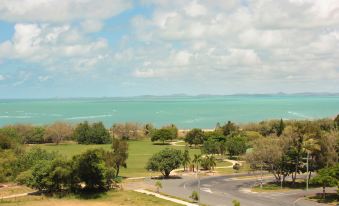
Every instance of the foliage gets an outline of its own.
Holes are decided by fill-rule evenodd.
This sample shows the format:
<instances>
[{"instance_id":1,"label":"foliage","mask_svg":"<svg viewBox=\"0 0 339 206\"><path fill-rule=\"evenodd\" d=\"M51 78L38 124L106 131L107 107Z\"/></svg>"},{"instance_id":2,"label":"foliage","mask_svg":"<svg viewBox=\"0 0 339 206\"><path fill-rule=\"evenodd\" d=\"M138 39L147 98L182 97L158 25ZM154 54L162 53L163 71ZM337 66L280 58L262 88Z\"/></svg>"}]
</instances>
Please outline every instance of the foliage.
<instances>
[{"instance_id":1,"label":"foliage","mask_svg":"<svg viewBox=\"0 0 339 206\"><path fill-rule=\"evenodd\" d=\"M205 170L213 170L216 165L216 158L212 155L207 155L203 157L202 156L200 163L201 167Z\"/></svg>"},{"instance_id":2,"label":"foliage","mask_svg":"<svg viewBox=\"0 0 339 206\"><path fill-rule=\"evenodd\" d=\"M221 146L220 148L220 145L225 143L221 142L220 142L213 138L208 138L206 142L205 140L201 149L202 151L202 153L209 154L217 154L221 153L220 150Z\"/></svg>"},{"instance_id":3,"label":"foliage","mask_svg":"<svg viewBox=\"0 0 339 206\"><path fill-rule=\"evenodd\" d=\"M156 189L157 187L157 191L159 194L161 187L162 189L162 183L160 181L156 181L155 184Z\"/></svg>"},{"instance_id":4,"label":"foliage","mask_svg":"<svg viewBox=\"0 0 339 206\"><path fill-rule=\"evenodd\" d=\"M230 121L229 120L226 124L221 127L222 131L223 131L223 135L226 136L231 135L238 132L239 128L236 124Z\"/></svg>"},{"instance_id":5,"label":"foliage","mask_svg":"<svg viewBox=\"0 0 339 206\"><path fill-rule=\"evenodd\" d=\"M172 140L173 138L173 131L171 129L167 128L160 128L162 129L157 129L152 132L151 136L151 140L152 142L157 141L161 141L164 145L164 142L168 140Z\"/></svg>"},{"instance_id":6,"label":"foliage","mask_svg":"<svg viewBox=\"0 0 339 206\"><path fill-rule=\"evenodd\" d=\"M17 154L12 150L0 150L0 182L3 182L10 181L13 179L13 175L15 171L13 168L12 164L17 160Z\"/></svg>"},{"instance_id":7,"label":"foliage","mask_svg":"<svg viewBox=\"0 0 339 206\"><path fill-rule=\"evenodd\" d=\"M111 129L114 137L119 139L130 140L134 140L139 139L143 137L146 130L147 129L143 129L141 125L137 123L127 122L125 123L119 123L113 124L112 128ZM148 126L150 126L149 124Z\"/></svg>"},{"instance_id":8,"label":"foliage","mask_svg":"<svg viewBox=\"0 0 339 206\"><path fill-rule=\"evenodd\" d=\"M325 190L326 187L337 186L339 186L339 163L336 164L336 165L332 167L324 168L318 171L316 176L313 178L312 178L311 182L314 183L322 185L323 189L323 198L325 198L326 191Z\"/></svg>"},{"instance_id":9,"label":"foliage","mask_svg":"<svg viewBox=\"0 0 339 206\"><path fill-rule=\"evenodd\" d=\"M123 166L121 167L127 168L127 163L126 163L128 156L128 145L127 141L114 138L113 141L112 148L112 152L113 158L112 158L114 166L116 170L116 172L115 176L118 176L120 171L120 167Z\"/></svg>"},{"instance_id":10,"label":"foliage","mask_svg":"<svg viewBox=\"0 0 339 206\"><path fill-rule=\"evenodd\" d=\"M334 120L335 125L339 130L339 113Z\"/></svg>"},{"instance_id":11,"label":"foliage","mask_svg":"<svg viewBox=\"0 0 339 206\"><path fill-rule=\"evenodd\" d=\"M111 142L111 138L109 133L108 131L104 126L102 122L98 122L91 125L86 121L77 125L74 131L74 139L80 144L106 144Z\"/></svg>"},{"instance_id":12,"label":"foliage","mask_svg":"<svg viewBox=\"0 0 339 206\"><path fill-rule=\"evenodd\" d=\"M236 136L230 137L226 142L226 147L229 154L231 158L236 155L240 155L245 153L247 148L247 142L246 137L238 135Z\"/></svg>"},{"instance_id":13,"label":"foliage","mask_svg":"<svg viewBox=\"0 0 339 206\"><path fill-rule=\"evenodd\" d=\"M53 192L57 192L68 188L71 181L71 165L68 161L60 159L56 159L52 161L43 160L39 162L33 166L30 178L26 182L27 185L40 191Z\"/></svg>"},{"instance_id":14,"label":"foliage","mask_svg":"<svg viewBox=\"0 0 339 206\"><path fill-rule=\"evenodd\" d=\"M112 182L112 178L114 178L115 171L111 168L107 167L107 165L105 161L105 157L106 153L103 149L95 149L93 150L89 150L82 154L77 156L73 157L72 164L72 183L73 187L78 186L79 187L82 182L85 184L85 189L89 191L105 190L110 188Z\"/></svg>"},{"instance_id":15,"label":"foliage","mask_svg":"<svg viewBox=\"0 0 339 206\"><path fill-rule=\"evenodd\" d=\"M240 202L237 200L232 200L233 206L240 206Z\"/></svg>"},{"instance_id":16,"label":"foliage","mask_svg":"<svg viewBox=\"0 0 339 206\"><path fill-rule=\"evenodd\" d=\"M183 156L180 150L165 148L167 149L162 150L159 152L154 154L149 160L146 166L146 169L149 170L155 171L159 171L166 177L168 177L171 171L178 168L182 164L183 158Z\"/></svg>"},{"instance_id":17,"label":"foliage","mask_svg":"<svg viewBox=\"0 0 339 206\"><path fill-rule=\"evenodd\" d=\"M167 130L171 131L172 136L171 139L177 139L178 135L178 128L175 126L177 125L171 124L163 127L161 128L165 129L169 129Z\"/></svg>"},{"instance_id":18,"label":"foliage","mask_svg":"<svg viewBox=\"0 0 339 206\"><path fill-rule=\"evenodd\" d=\"M196 146L202 144L203 144L205 138L204 133L201 129L195 128L191 130L186 134L185 141L186 142L190 145L194 145L193 144Z\"/></svg>"},{"instance_id":19,"label":"foliage","mask_svg":"<svg viewBox=\"0 0 339 206\"><path fill-rule=\"evenodd\" d=\"M199 200L199 196L197 191L193 191L191 195L190 194L190 198L194 201L198 201Z\"/></svg>"},{"instance_id":20,"label":"foliage","mask_svg":"<svg viewBox=\"0 0 339 206\"><path fill-rule=\"evenodd\" d=\"M45 130L44 136L44 140L47 142L52 142L58 144L62 141L65 140L69 140L72 138L73 134L73 130L72 126L66 123L62 122L56 122L52 124L47 126Z\"/></svg>"},{"instance_id":21,"label":"foliage","mask_svg":"<svg viewBox=\"0 0 339 206\"><path fill-rule=\"evenodd\" d=\"M30 169L38 163L38 162L43 161L53 161L57 156L57 154L52 152L48 152L38 147L33 147L33 148L24 153L20 154L17 158L11 165L13 172L12 176L15 177L22 172L24 172Z\"/></svg>"},{"instance_id":22,"label":"foliage","mask_svg":"<svg viewBox=\"0 0 339 206\"><path fill-rule=\"evenodd\" d=\"M182 163L184 167L184 171L186 171L186 169L191 161L190 155L189 154L189 150L186 148L183 154L183 161Z\"/></svg>"},{"instance_id":23,"label":"foliage","mask_svg":"<svg viewBox=\"0 0 339 206\"><path fill-rule=\"evenodd\" d=\"M194 159L193 157L192 163L195 164L196 166L196 170L198 171L199 164L201 163L202 159L202 158L201 154L194 154ZM194 165L193 166L193 172L194 170Z\"/></svg>"},{"instance_id":24,"label":"foliage","mask_svg":"<svg viewBox=\"0 0 339 206\"><path fill-rule=\"evenodd\" d=\"M233 169L237 171L235 172L238 172L240 170L241 166L239 163L235 163L233 166Z\"/></svg>"}]
</instances>

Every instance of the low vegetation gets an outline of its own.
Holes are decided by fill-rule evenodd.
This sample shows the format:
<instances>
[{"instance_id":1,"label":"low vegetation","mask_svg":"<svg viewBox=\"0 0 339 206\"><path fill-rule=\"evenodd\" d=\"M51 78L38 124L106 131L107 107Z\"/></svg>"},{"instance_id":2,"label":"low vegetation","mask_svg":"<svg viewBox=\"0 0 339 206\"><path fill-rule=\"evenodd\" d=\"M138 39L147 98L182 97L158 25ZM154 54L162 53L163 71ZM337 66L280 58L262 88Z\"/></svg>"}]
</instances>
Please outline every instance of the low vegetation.
<instances>
[{"instance_id":1,"label":"low vegetation","mask_svg":"<svg viewBox=\"0 0 339 206\"><path fill-rule=\"evenodd\" d=\"M85 121L76 125L59 122L49 125L11 125L0 128L0 182L15 182L26 185L45 193L55 193L78 194L96 191L104 192L116 187L122 176L148 176L150 172L168 177L173 170L183 167L185 171L214 170L221 160L227 156L231 159L246 160L245 164L234 165L233 168L219 168L215 170L233 173L254 170L265 170L274 175L277 183L283 182L283 185L296 185L296 179L297 175L308 171L307 176L311 183L318 184L324 188L324 199L326 195L325 187L338 186L339 122L339 115L334 120L328 119L309 121L292 121L274 120L242 125L238 125L229 121L223 125L217 124L215 130L206 132L198 128L190 130L184 138L187 147L166 145L168 141L178 139L178 128L174 125L168 125L160 128L156 128L150 124L143 125L135 123L114 124L109 130L100 122L89 123ZM292 179L291 183L285 182L288 175ZM318 175L312 178L314 172Z\"/></svg>"}]
</instances>

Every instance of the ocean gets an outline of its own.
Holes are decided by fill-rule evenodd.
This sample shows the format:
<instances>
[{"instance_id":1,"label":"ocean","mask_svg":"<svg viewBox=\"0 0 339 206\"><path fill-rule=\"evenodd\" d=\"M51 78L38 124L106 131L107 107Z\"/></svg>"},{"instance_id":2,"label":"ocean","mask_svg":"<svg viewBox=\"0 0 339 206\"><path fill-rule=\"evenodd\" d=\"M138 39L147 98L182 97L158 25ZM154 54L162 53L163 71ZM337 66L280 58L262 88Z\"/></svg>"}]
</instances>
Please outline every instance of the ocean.
<instances>
[{"instance_id":1,"label":"ocean","mask_svg":"<svg viewBox=\"0 0 339 206\"><path fill-rule=\"evenodd\" d=\"M183 129L198 127L201 128L213 128L217 122L223 123L229 120L239 123L254 122L270 119L312 119L329 117L333 117L339 113L339 96L314 96L292 95L246 95L240 96L197 96L191 97L187 96L149 97L113 98L91 98L69 99L14 100L0 100L0 126L18 123L45 124L57 121L65 121L74 123L87 120L91 122L97 121L101 121L109 128L113 123L126 122L153 123L156 127L172 123Z\"/></svg>"}]
</instances>

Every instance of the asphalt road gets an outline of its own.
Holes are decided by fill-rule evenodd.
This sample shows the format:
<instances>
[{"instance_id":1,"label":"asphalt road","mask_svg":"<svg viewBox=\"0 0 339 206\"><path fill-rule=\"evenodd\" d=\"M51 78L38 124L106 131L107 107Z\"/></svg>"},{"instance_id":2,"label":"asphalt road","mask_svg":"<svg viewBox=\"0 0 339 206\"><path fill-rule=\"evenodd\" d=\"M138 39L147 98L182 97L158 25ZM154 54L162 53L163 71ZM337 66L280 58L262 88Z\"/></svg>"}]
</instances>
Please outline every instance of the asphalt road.
<instances>
[{"instance_id":1,"label":"asphalt road","mask_svg":"<svg viewBox=\"0 0 339 206\"><path fill-rule=\"evenodd\" d=\"M213 206L232 206L232 200L239 200L242 206L293 206L291 205L300 206L317 206L322 205L312 201L304 200L305 195L315 194L317 192L321 192L320 188L316 189L312 189L307 192L304 190L293 190L285 192L275 192L255 193L251 192L249 188L259 181L255 179L236 179L236 176L245 176L243 175L228 175L226 176L202 177L200 183L200 191L201 203ZM188 199L193 190L198 191L198 182L196 178L192 177L181 177L183 178L171 179L166 179L162 180L162 192L178 197ZM150 184L154 184L154 180L152 180ZM269 182L269 179L264 180Z\"/></svg>"}]
</instances>

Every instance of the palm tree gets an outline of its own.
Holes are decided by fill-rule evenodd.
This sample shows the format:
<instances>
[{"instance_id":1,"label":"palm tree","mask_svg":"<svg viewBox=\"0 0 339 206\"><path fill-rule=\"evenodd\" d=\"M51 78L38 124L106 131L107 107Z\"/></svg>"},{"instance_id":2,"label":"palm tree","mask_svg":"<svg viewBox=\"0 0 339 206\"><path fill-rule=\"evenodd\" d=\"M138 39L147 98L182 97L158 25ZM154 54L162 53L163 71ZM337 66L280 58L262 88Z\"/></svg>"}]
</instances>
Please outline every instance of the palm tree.
<instances>
[{"instance_id":1,"label":"palm tree","mask_svg":"<svg viewBox=\"0 0 339 206\"><path fill-rule=\"evenodd\" d=\"M309 171L309 162L310 154L312 159L312 154L313 154L318 151L320 151L320 146L317 140L311 138L304 141L302 146L303 150L307 153L307 184L310 179L311 175L311 172L313 171ZM308 188L308 183L307 186Z\"/></svg>"},{"instance_id":2,"label":"palm tree","mask_svg":"<svg viewBox=\"0 0 339 206\"><path fill-rule=\"evenodd\" d=\"M201 161L202 160L201 155L202 154L194 154L194 157L192 162L197 165L196 166L197 172L198 170L198 168Z\"/></svg>"},{"instance_id":3,"label":"palm tree","mask_svg":"<svg viewBox=\"0 0 339 206\"><path fill-rule=\"evenodd\" d=\"M182 162L184 167L184 171L186 171L186 167L191 161L191 160L188 149L185 149L183 156L183 162Z\"/></svg>"},{"instance_id":4,"label":"palm tree","mask_svg":"<svg viewBox=\"0 0 339 206\"><path fill-rule=\"evenodd\" d=\"M212 170L213 172L215 165L216 167L216 158L212 155L208 156L207 155L208 161L208 163L211 171Z\"/></svg>"}]
</instances>

